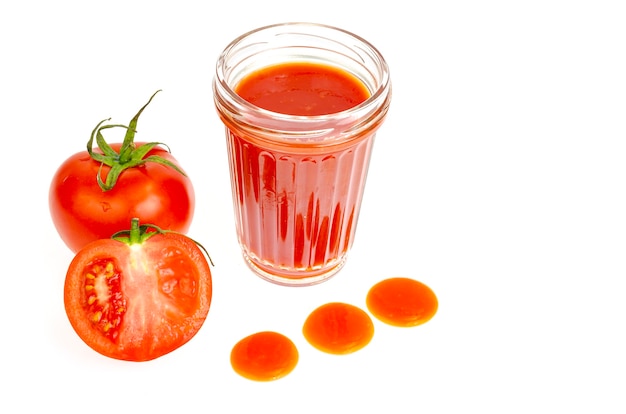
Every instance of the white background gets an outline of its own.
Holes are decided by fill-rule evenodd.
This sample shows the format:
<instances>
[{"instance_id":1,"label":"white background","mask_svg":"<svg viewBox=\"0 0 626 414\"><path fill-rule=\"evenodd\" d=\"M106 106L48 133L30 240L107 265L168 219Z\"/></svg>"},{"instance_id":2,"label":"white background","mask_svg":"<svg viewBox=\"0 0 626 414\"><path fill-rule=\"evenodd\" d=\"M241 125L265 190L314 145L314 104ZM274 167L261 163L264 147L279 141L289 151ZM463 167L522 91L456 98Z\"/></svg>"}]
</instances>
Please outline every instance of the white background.
<instances>
[{"instance_id":1,"label":"white background","mask_svg":"<svg viewBox=\"0 0 626 414\"><path fill-rule=\"evenodd\" d=\"M620 1L331 1L167 2L166 1L4 1L0 7L0 97L2 258L0 308L0 413L54 412L89 413L242 413L382 412L387 413L555 413L559 412L618 413L626 412L626 196L626 14ZM211 84L216 57L232 38L259 26L286 21L311 21L339 26L362 36L379 48L391 67L394 95L390 113L377 138L355 244L345 268L329 282L311 288L285 288L260 280L245 267L236 244L223 128L213 108ZM191 343L153 362L131 363L106 359L85 346L70 328L63 309L62 289L65 272L72 256L55 232L48 212L47 191L53 172L68 155L83 150L94 125L105 117L126 124L156 89L163 89L140 119L138 139L166 142L194 181L198 207L190 235L208 247L215 262L213 303L205 325ZM330 356L314 350L301 336L301 324L312 309L329 301L345 301L364 308L366 291L376 282L390 276L409 276L430 285L439 297L440 311L427 325L409 329L392 328L375 321L376 333L369 346L350 356ZM241 379L229 366L229 353L236 340L259 330L276 330L292 338L300 352L300 363L290 376L269 384Z\"/></svg>"}]
</instances>

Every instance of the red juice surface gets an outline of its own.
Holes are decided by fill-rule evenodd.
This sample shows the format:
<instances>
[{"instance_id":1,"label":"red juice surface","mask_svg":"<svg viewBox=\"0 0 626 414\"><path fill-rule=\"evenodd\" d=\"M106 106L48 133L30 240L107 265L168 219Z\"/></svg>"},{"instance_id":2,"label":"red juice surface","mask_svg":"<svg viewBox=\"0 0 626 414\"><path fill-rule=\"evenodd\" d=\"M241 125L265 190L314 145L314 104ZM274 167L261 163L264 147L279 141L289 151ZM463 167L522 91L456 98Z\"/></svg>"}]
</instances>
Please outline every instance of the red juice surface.
<instances>
[{"instance_id":1,"label":"red juice surface","mask_svg":"<svg viewBox=\"0 0 626 414\"><path fill-rule=\"evenodd\" d=\"M368 314L363 310L353 305L340 302L331 302L317 308L309 314L303 326L303 335L310 344L319 350L330 354L343 355L358 351L370 343L374 334L374 325Z\"/></svg>"},{"instance_id":2,"label":"red juice surface","mask_svg":"<svg viewBox=\"0 0 626 414\"><path fill-rule=\"evenodd\" d=\"M287 63L268 67L253 73L244 78L236 87L237 94L249 102L257 106L271 111L285 114L310 116L336 113L353 107L365 101L370 95L368 90L359 80L342 70L330 66L310 63Z\"/></svg>"},{"instance_id":3,"label":"red juice surface","mask_svg":"<svg viewBox=\"0 0 626 414\"><path fill-rule=\"evenodd\" d=\"M369 310L376 318L392 326L405 327L417 326L426 323L436 314L438 307L438 301L437 297L430 287L416 280L400 277L384 279L372 287L367 294L366 303Z\"/></svg>"},{"instance_id":4,"label":"red juice surface","mask_svg":"<svg viewBox=\"0 0 626 414\"><path fill-rule=\"evenodd\" d=\"M270 381L279 379L289 374L296 366L298 362L299 356L298 350L292 341L287 337L279 333L270 331L264 331L255 333L241 340L235 345L231 351L231 365L237 373L246 378L257 381Z\"/></svg>"},{"instance_id":5,"label":"red juice surface","mask_svg":"<svg viewBox=\"0 0 626 414\"><path fill-rule=\"evenodd\" d=\"M341 265L353 239L373 142L373 131L346 144L324 146L285 140L269 145L256 137L229 129L227 133L239 239L248 261L263 272L289 279L307 278ZM358 79L339 69L319 64L301 63L288 63L262 69L249 75L238 84L234 91L242 98L259 107L284 114L309 116L335 113L358 105L369 97L369 91Z\"/></svg>"}]
</instances>

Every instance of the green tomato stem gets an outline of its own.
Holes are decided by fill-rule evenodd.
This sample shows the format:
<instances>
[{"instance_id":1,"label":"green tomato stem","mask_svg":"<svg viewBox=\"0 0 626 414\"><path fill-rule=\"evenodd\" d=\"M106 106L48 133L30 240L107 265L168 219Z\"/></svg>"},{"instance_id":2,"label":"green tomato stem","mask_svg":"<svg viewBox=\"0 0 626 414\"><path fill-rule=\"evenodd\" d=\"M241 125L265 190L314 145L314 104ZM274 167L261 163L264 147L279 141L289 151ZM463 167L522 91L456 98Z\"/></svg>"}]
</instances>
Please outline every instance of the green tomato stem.
<instances>
[{"instance_id":1,"label":"green tomato stem","mask_svg":"<svg viewBox=\"0 0 626 414\"><path fill-rule=\"evenodd\" d=\"M87 150L92 159L100 163L100 167L97 174L96 179L98 184L103 191L108 191L115 187L118 179L124 170L142 165L148 162L155 162L166 166L172 168L186 177L186 175L182 169L170 161L162 157L154 155L146 156L152 149L158 145L164 146L169 153L170 150L168 146L159 142L150 142L136 147L134 142L138 120L144 110L160 90L157 90L146 103L131 120L128 126L119 124L105 124L110 118L100 121L93 130L87 145ZM125 128L126 132L124 140L120 148L119 153L112 149L103 136L102 131L113 128ZM102 176L103 165L109 165L110 169L104 180ZM94 138L102 154L93 151L93 146Z\"/></svg>"},{"instance_id":2,"label":"green tomato stem","mask_svg":"<svg viewBox=\"0 0 626 414\"><path fill-rule=\"evenodd\" d=\"M129 243L130 245L137 244L141 243L141 230L139 224L139 219L137 218L132 218L131 221L131 226L129 234Z\"/></svg>"}]
</instances>

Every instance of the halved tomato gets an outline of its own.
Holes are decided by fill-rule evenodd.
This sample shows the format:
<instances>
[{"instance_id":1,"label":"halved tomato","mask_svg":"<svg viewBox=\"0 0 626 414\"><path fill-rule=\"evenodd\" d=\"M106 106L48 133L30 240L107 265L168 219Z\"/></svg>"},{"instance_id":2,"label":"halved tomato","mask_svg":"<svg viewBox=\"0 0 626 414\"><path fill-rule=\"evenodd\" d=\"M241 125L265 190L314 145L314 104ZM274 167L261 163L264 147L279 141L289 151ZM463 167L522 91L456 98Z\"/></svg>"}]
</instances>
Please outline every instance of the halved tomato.
<instances>
[{"instance_id":1,"label":"halved tomato","mask_svg":"<svg viewBox=\"0 0 626 414\"><path fill-rule=\"evenodd\" d=\"M163 231L152 226L140 226L135 218L129 231L116 234L113 239L103 239L90 243L78 252L71 263L67 272L64 289L65 310L72 326L81 339L90 347L101 354L116 359L132 361L145 361L155 359L184 345L198 332L207 317L212 297L212 283L210 267L204 252L193 240L179 233Z\"/></svg>"}]
</instances>

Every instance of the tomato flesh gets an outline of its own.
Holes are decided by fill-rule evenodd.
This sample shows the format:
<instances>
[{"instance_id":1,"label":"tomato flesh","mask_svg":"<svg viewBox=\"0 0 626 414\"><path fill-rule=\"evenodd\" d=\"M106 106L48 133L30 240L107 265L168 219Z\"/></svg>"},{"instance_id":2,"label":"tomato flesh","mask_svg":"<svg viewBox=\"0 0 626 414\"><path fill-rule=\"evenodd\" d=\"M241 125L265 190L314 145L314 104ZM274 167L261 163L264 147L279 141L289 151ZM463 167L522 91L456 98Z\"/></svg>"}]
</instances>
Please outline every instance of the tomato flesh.
<instances>
[{"instance_id":1,"label":"tomato flesh","mask_svg":"<svg viewBox=\"0 0 626 414\"><path fill-rule=\"evenodd\" d=\"M119 329L126 310L127 298L123 296L121 291L120 274L119 266L116 266L114 260L102 258L94 261L88 264L84 271L84 289L86 296L86 304L85 308L88 317L92 323L94 328L113 341L116 340L119 334Z\"/></svg>"},{"instance_id":2,"label":"tomato flesh","mask_svg":"<svg viewBox=\"0 0 626 414\"><path fill-rule=\"evenodd\" d=\"M109 172L109 166L102 166L90 157L86 150L73 155L63 162L54 175L49 189L49 208L54 225L63 241L75 253L90 242L111 237L116 232L126 229L132 218L137 217L143 222L153 224L165 229L186 233L192 222L195 206L195 195L193 186L189 178L170 167L154 162L148 162L140 166L127 169L122 173L113 189L104 192L98 185L96 178L99 172L103 180ZM163 148L155 147L146 156L157 155L179 165L175 158ZM116 151L120 150L121 143L109 145Z\"/></svg>"},{"instance_id":3,"label":"tomato flesh","mask_svg":"<svg viewBox=\"0 0 626 414\"><path fill-rule=\"evenodd\" d=\"M192 240L180 234L167 233L153 236L142 244L132 246L110 239L103 239L89 244L76 255L68 270L64 290L65 309L72 326L82 340L96 351L111 358L133 361L147 361L163 356L188 342L200 329L208 314L212 293L211 273L208 263L202 252Z\"/></svg>"}]
</instances>

